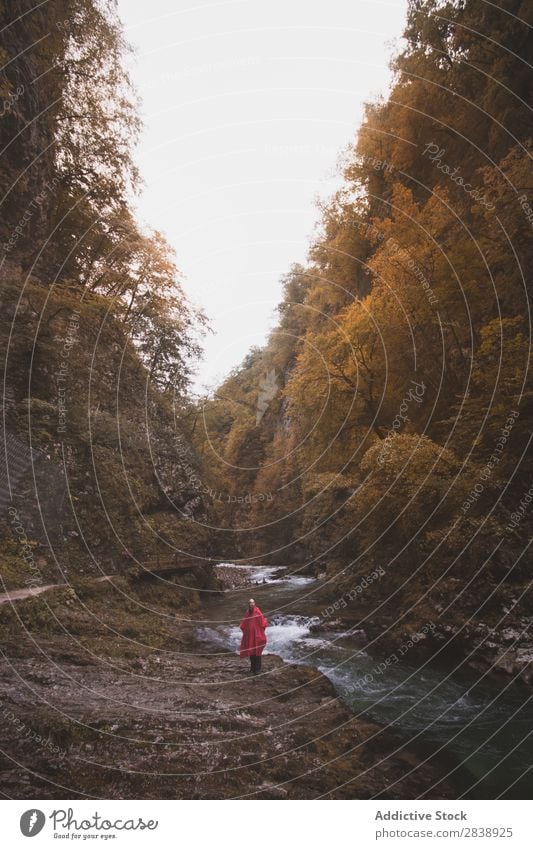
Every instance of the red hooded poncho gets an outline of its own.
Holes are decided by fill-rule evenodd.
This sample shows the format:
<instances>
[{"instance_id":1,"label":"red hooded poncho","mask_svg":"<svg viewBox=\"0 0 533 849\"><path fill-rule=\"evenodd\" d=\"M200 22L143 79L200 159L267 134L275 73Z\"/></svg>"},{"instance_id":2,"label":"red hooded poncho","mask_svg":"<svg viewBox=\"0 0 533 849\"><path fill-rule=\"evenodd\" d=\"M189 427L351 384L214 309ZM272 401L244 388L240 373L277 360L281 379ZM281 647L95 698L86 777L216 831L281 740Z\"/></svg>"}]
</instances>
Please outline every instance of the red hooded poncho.
<instances>
[{"instance_id":1,"label":"red hooded poncho","mask_svg":"<svg viewBox=\"0 0 533 849\"><path fill-rule=\"evenodd\" d=\"M254 655L260 656L267 642L265 632L268 622L256 604L252 611L247 610L240 624L240 627L243 633L240 648L240 658Z\"/></svg>"}]
</instances>

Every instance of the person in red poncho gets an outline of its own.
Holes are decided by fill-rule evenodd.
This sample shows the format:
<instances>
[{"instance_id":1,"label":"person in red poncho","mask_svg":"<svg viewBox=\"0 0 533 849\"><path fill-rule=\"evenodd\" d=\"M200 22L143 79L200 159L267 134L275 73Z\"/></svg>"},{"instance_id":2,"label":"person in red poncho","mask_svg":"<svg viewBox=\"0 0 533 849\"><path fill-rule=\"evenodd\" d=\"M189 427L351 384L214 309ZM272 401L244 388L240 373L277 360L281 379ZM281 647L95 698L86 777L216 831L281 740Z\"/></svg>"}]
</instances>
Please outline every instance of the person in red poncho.
<instances>
[{"instance_id":1,"label":"person in red poncho","mask_svg":"<svg viewBox=\"0 0 533 849\"><path fill-rule=\"evenodd\" d=\"M248 603L248 608L240 624L240 628L243 632L240 647L240 658L250 657L251 671L254 674L258 674L261 670L261 656L267 641L266 639L265 630L268 625L267 621L259 608L255 603L254 599L250 599Z\"/></svg>"}]
</instances>

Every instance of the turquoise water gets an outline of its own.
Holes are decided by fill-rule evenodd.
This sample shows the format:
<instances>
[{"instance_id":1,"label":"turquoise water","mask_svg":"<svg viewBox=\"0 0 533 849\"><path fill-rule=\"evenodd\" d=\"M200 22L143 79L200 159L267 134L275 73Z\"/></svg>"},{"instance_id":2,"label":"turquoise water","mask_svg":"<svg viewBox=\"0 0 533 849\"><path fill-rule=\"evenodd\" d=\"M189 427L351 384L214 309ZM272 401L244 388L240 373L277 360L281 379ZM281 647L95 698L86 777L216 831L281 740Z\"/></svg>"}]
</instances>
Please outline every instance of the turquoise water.
<instances>
[{"instance_id":1,"label":"turquoise water","mask_svg":"<svg viewBox=\"0 0 533 849\"><path fill-rule=\"evenodd\" d=\"M533 694L524 686L502 678L501 682L466 667L451 670L417 654L416 662L407 654L384 668L379 663L385 659L374 652L365 651L357 641L341 632L320 631L319 607L313 599L314 579L301 577L275 579L280 570L270 567L253 570L257 588L252 592L269 621L267 650L291 662L316 666L332 681L339 695L355 713L362 713L387 727L403 740L427 752L439 749L451 756L458 767L450 776L456 783L458 798L530 798L533 790ZM211 600L207 609L207 621L198 630L200 649L236 652L240 641L239 621L250 593L249 589L232 591Z\"/></svg>"}]
</instances>

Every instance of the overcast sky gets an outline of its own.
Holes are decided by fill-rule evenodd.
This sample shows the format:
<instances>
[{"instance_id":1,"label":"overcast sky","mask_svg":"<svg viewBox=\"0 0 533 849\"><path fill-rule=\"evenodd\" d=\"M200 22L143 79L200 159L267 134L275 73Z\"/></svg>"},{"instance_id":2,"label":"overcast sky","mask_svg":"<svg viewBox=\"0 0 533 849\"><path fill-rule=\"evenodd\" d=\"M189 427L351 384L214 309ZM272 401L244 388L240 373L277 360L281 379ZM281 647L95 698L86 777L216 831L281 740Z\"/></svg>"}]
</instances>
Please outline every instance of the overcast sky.
<instances>
[{"instance_id":1,"label":"overcast sky","mask_svg":"<svg viewBox=\"0 0 533 849\"><path fill-rule=\"evenodd\" d=\"M217 384L254 344L262 344L274 321L274 309L280 298L280 279L294 261L304 262L318 214L314 199L328 196L338 184L336 164L339 153L353 139L362 117L364 102L386 91L390 81L389 58L402 33L407 0L250 0L200 3L195 0L118 0L127 38L137 49L131 72L141 97L145 128L136 158L147 186L137 206L140 219L164 233L176 251L190 299L208 313L214 333L206 341L206 356L198 376L196 389Z\"/></svg>"}]
</instances>

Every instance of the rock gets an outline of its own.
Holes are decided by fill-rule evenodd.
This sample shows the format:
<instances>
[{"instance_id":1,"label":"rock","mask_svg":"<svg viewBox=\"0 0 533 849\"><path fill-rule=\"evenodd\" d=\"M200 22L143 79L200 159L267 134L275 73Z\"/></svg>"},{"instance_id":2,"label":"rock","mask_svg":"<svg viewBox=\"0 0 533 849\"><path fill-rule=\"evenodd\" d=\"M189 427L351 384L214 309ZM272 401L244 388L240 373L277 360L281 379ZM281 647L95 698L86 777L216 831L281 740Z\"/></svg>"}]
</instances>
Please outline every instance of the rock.
<instances>
[{"instance_id":1,"label":"rock","mask_svg":"<svg viewBox=\"0 0 533 849\"><path fill-rule=\"evenodd\" d=\"M527 648L522 648L517 651L516 658L517 663L533 663L533 647L525 647Z\"/></svg>"},{"instance_id":2,"label":"rock","mask_svg":"<svg viewBox=\"0 0 533 849\"><path fill-rule=\"evenodd\" d=\"M494 665L494 669L499 672L503 672L514 677L519 676L524 683L529 684L533 683L533 647L524 647L514 650L506 650L496 658Z\"/></svg>"},{"instance_id":3,"label":"rock","mask_svg":"<svg viewBox=\"0 0 533 849\"><path fill-rule=\"evenodd\" d=\"M512 642L516 642L520 637L520 632L515 629L509 628L504 628L500 633L501 639L506 643Z\"/></svg>"},{"instance_id":4,"label":"rock","mask_svg":"<svg viewBox=\"0 0 533 849\"><path fill-rule=\"evenodd\" d=\"M252 585L251 578L251 570L243 569L231 564L220 564L214 567L214 573L220 588L224 590L242 588Z\"/></svg>"},{"instance_id":5,"label":"rock","mask_svg":"<svg viewBox=\"0 0 533 849\"><path fill-rule=\"evenodd\" d=\"M67 754L61 765L61 787L51 781L54 761L45 750L32 749L30 783L23 782L20 770L0 769L3 792L15 798L63 798L65 785L73 798L170 798L229 799L251 794L251 798L268 799L354 798L418 799L431 792L431 798L454 799L457 793L445 778L448 768L411 753L407 770L403 746L375 723L354 715L338 701L331 682L315 668L285 664L277 655L265 655L262 676L242 678L237 657L169 653L161 656L157 681L105 663L91 667L90 685L81 698L78 682L87 675L86 668L64 662L61 670L45 656L40 659L41 682L33 684L30 697L17 713L23 721L56 739ZM0 712L0 746L23 767L30 762L21 742ZM29 660L19 658L16 667L3 660L0 671L3 682L16 682L30 670ZM83 757L72 756L81 751L92 753L90 758L99 764L98 770L88 769ZM62 680L52 705L47 704L46 693L56 680ZM117 702L120 702L120 729L116 720Z\"/></svg>"},{"instance_id":6,"label":"rock","mask_svg":"<svg viewBox=\"0 0 533 849\"><path fill-rule=\"evenodd\" d=\"M312 633L321 632L340 631L344 631L346 627L340 619L328 619L326 620L321 620L318 622L311 624L309 630Z\"/></svg>"}]
</instances>

